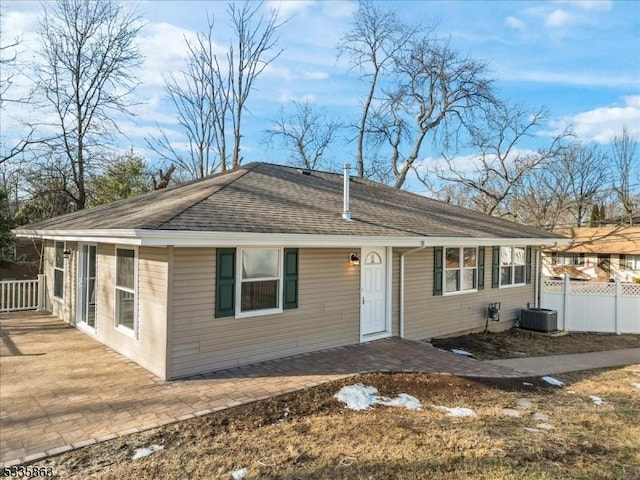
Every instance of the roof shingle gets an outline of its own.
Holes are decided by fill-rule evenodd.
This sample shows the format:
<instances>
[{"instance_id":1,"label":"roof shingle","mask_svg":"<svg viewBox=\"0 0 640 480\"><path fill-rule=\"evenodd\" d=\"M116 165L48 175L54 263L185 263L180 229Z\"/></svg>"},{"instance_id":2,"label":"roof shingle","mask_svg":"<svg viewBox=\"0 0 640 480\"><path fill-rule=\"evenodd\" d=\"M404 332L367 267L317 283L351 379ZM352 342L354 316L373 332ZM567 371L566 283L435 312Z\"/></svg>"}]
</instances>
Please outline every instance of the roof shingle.
<instances>
[{"instance_id":1,"label":"roof shingle","mask_svg":"<svg viewBox=\"0 0 640 480\"><path fill-rule=\"evenodd\" d=\"M360 178L352 178L350 184L350 207L352 222L342 218L343 198L343 175L324 172L303 172L296 168L264 163L252 163L235 170L222 173L207 178L91 209L83 210L22 227L18 230L142 229L221 232L275 233L333 235L456 237L499 238L559 238L559 235L468 210Z\"/></svg>"}]
</instances>

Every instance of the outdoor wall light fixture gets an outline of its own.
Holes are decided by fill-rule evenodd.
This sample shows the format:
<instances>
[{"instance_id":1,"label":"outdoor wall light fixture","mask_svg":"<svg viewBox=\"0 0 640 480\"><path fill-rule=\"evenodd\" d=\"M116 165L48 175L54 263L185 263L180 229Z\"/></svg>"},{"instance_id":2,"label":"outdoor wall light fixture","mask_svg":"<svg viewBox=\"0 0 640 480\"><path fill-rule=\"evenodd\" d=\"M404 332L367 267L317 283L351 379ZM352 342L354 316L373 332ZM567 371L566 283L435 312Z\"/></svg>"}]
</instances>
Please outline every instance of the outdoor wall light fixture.
<instances>
[{"instance_id":1,"label":"outdoor wall light fixture","mask_svg":"<svg viewBox=\"0 0 640 480\"><path fill-rule=\"evenodd\" d=\"M349 261L350 265L358 265L360 264L360 260L358 254L356 253L349 253Z\"/></svg>"},{"instance_id":2,"label":"outdoor wall light fixture","mask_svg":"<svg viewBox=\"0 0 640 480\"><path fill-rule=\"evenodd\" d=\"M64 259L69 259L71 255L71 251L67 249L63 251L63 255Z\"/></svg>"}]
</instances>

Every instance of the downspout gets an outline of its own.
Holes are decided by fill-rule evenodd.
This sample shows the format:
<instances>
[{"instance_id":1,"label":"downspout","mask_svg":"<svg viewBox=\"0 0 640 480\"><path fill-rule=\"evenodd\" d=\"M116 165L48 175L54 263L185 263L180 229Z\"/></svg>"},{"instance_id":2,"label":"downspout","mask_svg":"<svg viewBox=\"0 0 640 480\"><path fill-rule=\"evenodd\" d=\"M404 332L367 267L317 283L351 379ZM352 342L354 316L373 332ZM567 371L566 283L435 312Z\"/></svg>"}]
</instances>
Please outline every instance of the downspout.
<instances>
[{"instance_id":1,"label":"downspout","mask_svg":"<svg viewBox=\"0 0 640 480\"><path fill-rule=\"evenodd\" d=\"M426 242L422 241L422 246L416 248L403 253L400 256L400 289L399 312L399 320L400 338L404 338L404 291L405 269L405 256L427 248Z\"/></svg>"},{"instance_id":2,"label":"downspout","mask_svg":"<svg viewBox=\"0 0 640 480\"><path fill-rule=\"evenodd\" d=\"M540 290L542 279L542 274L540 261L541 259L541 247L536 250L536 260L535 264L536 270L534 290L534 308L541 308L540 295Z\"/></svg>"}]
</instances>

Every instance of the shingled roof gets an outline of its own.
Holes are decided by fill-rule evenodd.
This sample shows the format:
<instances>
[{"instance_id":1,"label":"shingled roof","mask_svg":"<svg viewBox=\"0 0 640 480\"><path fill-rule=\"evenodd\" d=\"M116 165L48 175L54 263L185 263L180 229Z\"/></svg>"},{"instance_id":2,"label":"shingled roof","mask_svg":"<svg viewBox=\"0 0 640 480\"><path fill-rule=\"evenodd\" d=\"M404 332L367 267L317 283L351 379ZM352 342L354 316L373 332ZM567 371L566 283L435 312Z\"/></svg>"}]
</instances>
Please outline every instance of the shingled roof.
<instances>
[{"instance_id":1,"label":"shingled roof","mask_svg":"<svg viewBox=\"0 0 640 480\"><path fill-rule=\"evenodd\" d=\"M339 174L315 171L304 171L296 168L264 163L251 163L234 170L214 175L210 177L106 205L76 212L21 227L17 232L111 229L135 229L165 231L222 232L372 236L512 238L558 239L558 235L468 210L360 178L352 178L350 184L350 207L352 222L342 218L343 200L343 177Z\"/></svg>"}]
</instances>

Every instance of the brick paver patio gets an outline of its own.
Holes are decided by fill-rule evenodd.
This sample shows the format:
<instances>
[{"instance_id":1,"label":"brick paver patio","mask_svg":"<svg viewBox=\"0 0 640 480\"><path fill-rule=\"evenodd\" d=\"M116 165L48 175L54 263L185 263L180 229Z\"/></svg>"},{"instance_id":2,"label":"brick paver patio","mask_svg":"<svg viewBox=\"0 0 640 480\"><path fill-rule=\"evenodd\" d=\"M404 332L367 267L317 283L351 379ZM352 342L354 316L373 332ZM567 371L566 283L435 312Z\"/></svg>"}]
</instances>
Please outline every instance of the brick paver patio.
<instances>
[{"instance_id":1,"label":"brick paver patio","mask_svg":"<svg viewBox=\"0 0 640 480\"><path fill-rule=\"evenodd\" d=\"M487 364L436 349L425 343L408 341L395 338L281 359L176 381L164 382L142 368L51 315L30 313L0 315L1 344L0 377L0 463L9 464L33 461L64 451L177 421L353 375L373 371L414 371L490 377L518 376L522 373L503 366Z\"/></svg>"}]
</instances>

